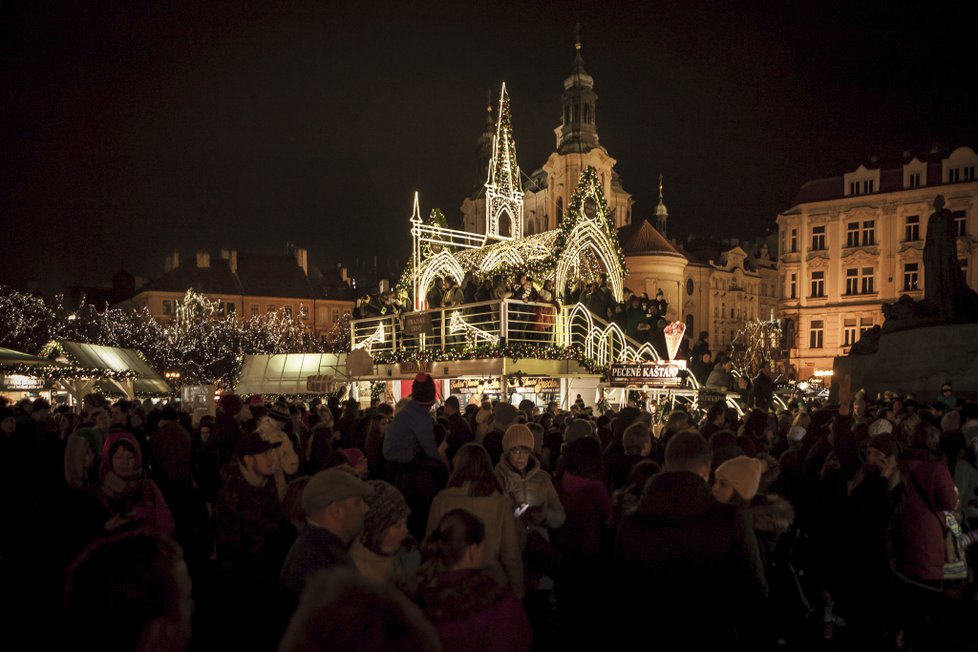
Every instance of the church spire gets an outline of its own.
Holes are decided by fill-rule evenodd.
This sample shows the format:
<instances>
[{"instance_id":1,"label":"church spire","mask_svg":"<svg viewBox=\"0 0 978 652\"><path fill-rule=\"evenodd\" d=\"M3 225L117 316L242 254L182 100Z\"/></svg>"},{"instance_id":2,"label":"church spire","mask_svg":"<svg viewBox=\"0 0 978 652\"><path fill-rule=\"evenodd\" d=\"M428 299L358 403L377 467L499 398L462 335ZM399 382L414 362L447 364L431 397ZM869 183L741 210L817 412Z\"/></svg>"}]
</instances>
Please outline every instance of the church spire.
<instances>
[{"instance_id":1,"label":"church spire","mask_svg":"<svg viewBox=\"0 0 978 652\"><path fill-rule=\"evenodd\" d=\"M486 186L486 234L491 237L502 238L522 238L523 207L520 171L517 161L515 143L512 133L509 96L503 82L500 94L498 116Z\"/></svg>"},{"instance_id":2,"label":"church spire","mask_svg":"<svg viewBox=\"0 0 978 652\"><path fill-rule=\"evenodd\" d=\"M659 202L655 210L655 224L656 228L664 238L667 236L667 230L668 212L663 200L663 176L660 172L659 179Z\"/></svg>"},{"instance_id":3,"label":"church spire","mask_svg":"<svg viewBox=\"0 0 978 652\"><path fill-rule=\"evenodd\" d=\"M579 20L575 27L575 56L571 74L563 81L564 91L561 98L563 111L558 148L558 153L585 153L593 149L600 148L596 128L595 105L598 96L593 92L594 79L585 71L582 53L582 43Z\"/></svg>"},{"instance_id":4,"label":"church spire","mask_svg":"<svg viewBox=\"0 0 978 652\"><path fill-rule=\"evenodd\" d=\"M492 102L491 89L487 89L486 116L486 120L483 131L477 140L478 150L479 174L480 183L487 178L490 162L493 157L493 143L495 128L495 123L493 119Z\"/></svg>"}]
</instances>

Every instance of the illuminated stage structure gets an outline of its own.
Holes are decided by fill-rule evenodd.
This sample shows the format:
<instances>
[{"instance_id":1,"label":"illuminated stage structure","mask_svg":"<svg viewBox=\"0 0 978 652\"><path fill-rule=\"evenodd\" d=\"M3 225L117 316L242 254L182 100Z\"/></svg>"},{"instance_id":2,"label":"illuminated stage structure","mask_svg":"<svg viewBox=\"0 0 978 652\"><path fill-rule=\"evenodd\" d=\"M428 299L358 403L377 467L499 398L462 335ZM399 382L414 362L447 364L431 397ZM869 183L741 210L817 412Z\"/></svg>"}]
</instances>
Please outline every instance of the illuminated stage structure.
<instances>
[{"instance_id":1,"label":"illuminated stage structure","mask_svg":"<svg viewBox=\"0 0 978 652\"><path fill-rule=\"evenodd\" d=\"M626 270L623 251L595 168L589 167L582 173L565 215L554 230L524 237L522 188L510 120L510 101L504 84L501 90L498 117L486 183L485 233L479 234L447 228L421 216L419 196L415 193L410 223L413 242L412 257L397 289L414 310L400 315L386 315L356 320L351 325L351 348L369 351L375 362L374 380L410 378L421 369L431 370L437 378L502 378L499 387L526 387L528 377L561 379L561 400L571 392L591 394L603 373L617 360L659 360L659 352L628 337L619 326L589 312L582 304L560 306L558 302L571 285L606 279L611 298L623 302ZM451 307L428 306L427 295L437 281L448 278L461 285L470 279L477 283L500 281L510 287L525 273L539 290L549 280L553 288L553 302L529 302L506 298ZM554 384L536 383L553 389Z\"/></svg>"}]
</instances>

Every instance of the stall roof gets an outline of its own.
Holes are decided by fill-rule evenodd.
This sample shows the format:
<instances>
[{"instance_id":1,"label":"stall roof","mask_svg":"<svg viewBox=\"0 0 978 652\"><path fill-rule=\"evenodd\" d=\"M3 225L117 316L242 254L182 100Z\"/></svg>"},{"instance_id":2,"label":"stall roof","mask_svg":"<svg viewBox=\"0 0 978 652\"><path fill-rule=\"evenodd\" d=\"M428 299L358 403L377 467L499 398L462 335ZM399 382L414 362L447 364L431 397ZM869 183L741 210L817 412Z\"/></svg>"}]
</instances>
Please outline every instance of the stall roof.
<instances>
[{"instance_id":1,"label":"stall roof","mask_svg":"<svg viewBox=\"0 0 978 652\"><path fill-rule=\"evenodd\" d=\"M235 391L240 394L319 394L323 392L310 392L307 383L310 376L333 377L339 385L350 381L346 371L346 354L314 353L299 353L297 354L275 354L245 355L240 376Z\"/></svg>"},{"instance_id":2,"label":"stall roof","mask_svg":"<svg viewBox=\"0 0 978 652\"><path fill-rule=\"evenodd\" d=\"M167 394L173 391L160 374L148 364L136 350L62 340L58 343L71 361L79 366L103 370L124 371L133 371L136 375L133 381L133 390L137 395L146 394Z\"/></svg>"},{"instance_id":3,"label":"stall roof","mask_svg":"<svg viewBox=\"0 0 978 652\"><path fill-rule=\"evenodd\" d=\"M0 367L5 366L12 366L22 364L27 365L62 366L62 364L53 360L46 358L32 355L11 349L0 347Z\"/></svg>"}]
</instances>

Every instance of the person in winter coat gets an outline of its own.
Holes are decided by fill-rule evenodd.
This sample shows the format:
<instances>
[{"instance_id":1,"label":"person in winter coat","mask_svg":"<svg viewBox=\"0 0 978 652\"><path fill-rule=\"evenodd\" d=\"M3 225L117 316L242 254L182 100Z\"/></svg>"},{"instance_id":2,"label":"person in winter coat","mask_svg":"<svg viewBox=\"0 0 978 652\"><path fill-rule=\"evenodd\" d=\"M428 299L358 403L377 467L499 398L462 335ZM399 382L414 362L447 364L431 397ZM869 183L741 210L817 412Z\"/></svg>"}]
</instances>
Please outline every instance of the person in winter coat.
<instances>
[{"instance_id":1,"label":"person in winter coat","mask_svg":"<svg viewBox=\"0 0 978 652\"><path fill-rule=\"evenodd\" d=\"M499 651L526 652L532 647L532 631L525 610L517 597L506 583L485 570L487 551L487 535L491 537L491 531L478 516L462 508L450 510L442 516L422 544L423 563L418 573L419 601L426 615L437 628L444 652L465 651Z\"/></svg>"},{"instance_id":2,"label":"person in winter coat","mask_svg":"<svg viewBox=\"0 0 978 652\"><path fill-rule=\"evenodd\" d=\"M518 529L523 536L524 549L529 538L538 536L549 542L549 529L559 529L564 523L566 515L549 475L541 466L533 451L534 441L533 435L529 428L522 424L514 424L508 428L503 439L504 455L494 471L504 493L510 497L523 527ZM539 576L546 569L532 568L527 586L528 590L550 590L551 582Z\"/></svg>"},{"instance_id":3,"label":"person in winter coat","mask_svg":"<svg viewBox=\"0 0 978 652\"><path fill-rule=\"evenodd\" d=\"M393 485L382 481L372 480L367 483L374 492L365 498L369 509L364 518L363 532L354 540L349 549L350 557L359 572L366 578L380 582L393 584L410 595L416 592L416 574L421 561L417 543L410 535L407 526L407 520L410 510L402 495Z\"/></svg>"},{"instance_id":4,"label":"person in winter coat","mask_svg":"<svg viewBox=\"0 0 978 652\"><path fill-rule=\"evenodd\" d=\"M650 598L639 606L630 602L622 605L621 621L637 633L650 612L679 632L698 631L698 645L733 645L737 639L736 628L751 613L756 614L768 592L756 538L743 511L716 501L707 483L710 474L711 454L708 443L697 432L682 432L670 439L665 452L665 470L649 481L637 509L623 519L617 535L616 556L619 562L619 591L627 596L643 587L656 587L644 594ZM703 628L702 599L707 590L715 604L723 604L726 608L710 612L710 628Z\"/></svg>"},{"instance_id":5,"label":"person in winter coat","mask_svg":"<svg viewBox=\"0 0 978 652\"><path fill-rule=\"evenodd\" d=\"M486 525L485 557L483 566L508 581L516 595L522 599L524 592L523 564L512 501L504 494L494 473L487 453L481 446L471 443L463 446L457 453L453 462L453 472L449 479L447 488L437 494L431 504L426 532L429 536L447 513L458 508L464 508L477 515Z\"/></svg>"},{"instance_id":6,"label":"person in winter coat","mask_svg":"<svg viewBox=\"0 0 978 652\"><path fill-rule=\"evenodd\" d=\"M735 389L736 385L732 374L733 362L731 359L727 358L717 362L706 381L705 385L709 387L726 391L731 391Z\"/></svg>"},{"instance_id":7,"label":"person in winter coat","mask_svg":"<svg viewBox=\"0 0 978 652\"><path fill-rule=\"evenodd\" d=\"M133 436L120 426L110 431L101 450L100 483L100 501L109 516L103 527L108 532L115 533L143 528L155 531L166 536L172 535L175 525L172 515L158 487L152 480L145 477L139 445Z\"/></svg>"}]
</instances>

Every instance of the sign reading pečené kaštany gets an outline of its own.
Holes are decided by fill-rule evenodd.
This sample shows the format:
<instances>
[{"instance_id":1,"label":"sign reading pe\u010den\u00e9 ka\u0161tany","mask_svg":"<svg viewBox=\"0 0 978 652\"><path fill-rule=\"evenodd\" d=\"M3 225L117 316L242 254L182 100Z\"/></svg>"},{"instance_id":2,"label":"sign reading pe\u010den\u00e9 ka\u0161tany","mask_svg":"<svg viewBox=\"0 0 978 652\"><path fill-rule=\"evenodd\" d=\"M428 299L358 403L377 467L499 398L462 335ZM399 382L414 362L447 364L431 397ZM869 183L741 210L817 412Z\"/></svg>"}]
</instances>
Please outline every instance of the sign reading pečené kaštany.
<instances>
[{"instance_id":1,"label":"sign reading pe\u010den\u00e9 ka\u0161tany","mask_svg":"<svg viewBox=\"0 0 978 652\"><path fill-rule=\"evenodd\" d=\"M623 386L636 385L654 387L679 387L681 383L680 372L685 370L685 361L679 360L677 361L659 361L617 362L612 364L610 370L610 381L613 386Z\"/></svg>"}]
</instances>

